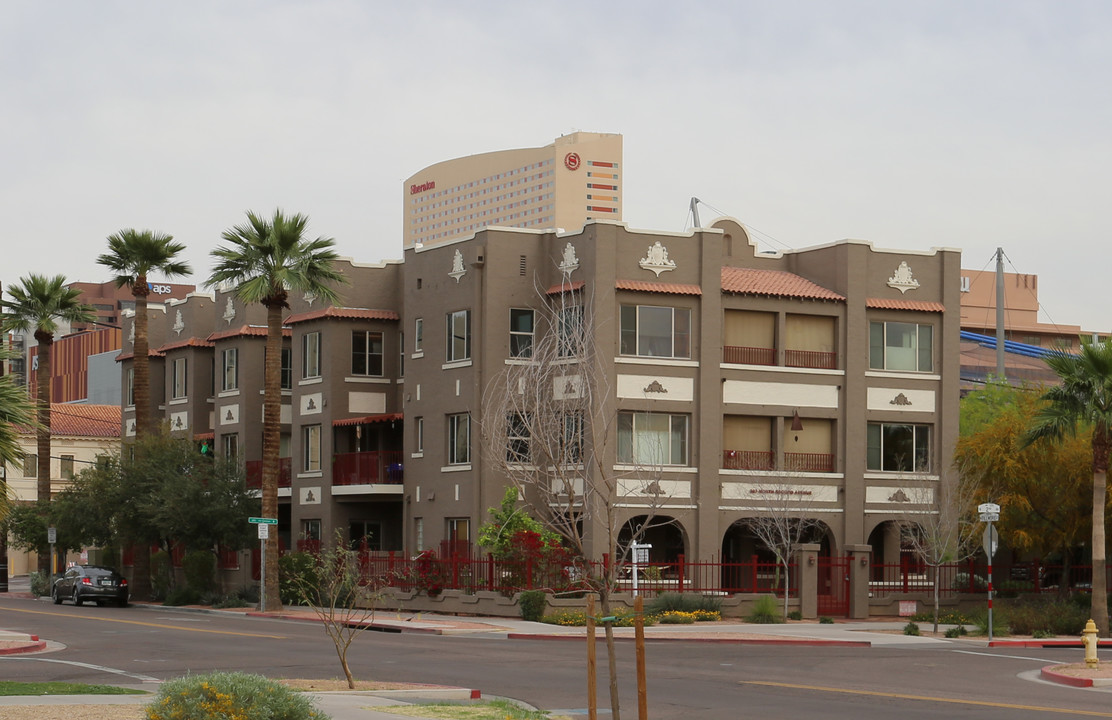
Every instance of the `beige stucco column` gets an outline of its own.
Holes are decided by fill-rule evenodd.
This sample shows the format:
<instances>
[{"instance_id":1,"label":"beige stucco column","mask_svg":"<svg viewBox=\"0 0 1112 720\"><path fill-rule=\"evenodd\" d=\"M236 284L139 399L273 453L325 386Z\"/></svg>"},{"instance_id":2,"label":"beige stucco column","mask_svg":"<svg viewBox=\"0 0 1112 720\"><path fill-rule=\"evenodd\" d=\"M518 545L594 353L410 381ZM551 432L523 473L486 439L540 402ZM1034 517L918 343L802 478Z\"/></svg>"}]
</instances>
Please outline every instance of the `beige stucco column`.
<instances>
[{"instance_id":1,"label":"beige stucco column","mask_svg":"<svg viewBox=\"0 0 1112 720\"><path fill-rule=\"evenodd\" d=\"M817 561L821 545L817 543L801 544L794 562L799 569L799 594L801 615L803 619L814 619L818 617L817 607L818 575Z\"/></svg>"},{"instance_id":2,"label":"beige stucco column","mask_svg":"<svg viewBox=\"0 0 1112 720\"><path fill-rule=\"evenodd\" d=\"M869 589L871 546L866 544L859 545L846 545L846 553L850 558L850 598L849 616L854 619L865 619L869 617Z\"/></svg>"}]
</instances>

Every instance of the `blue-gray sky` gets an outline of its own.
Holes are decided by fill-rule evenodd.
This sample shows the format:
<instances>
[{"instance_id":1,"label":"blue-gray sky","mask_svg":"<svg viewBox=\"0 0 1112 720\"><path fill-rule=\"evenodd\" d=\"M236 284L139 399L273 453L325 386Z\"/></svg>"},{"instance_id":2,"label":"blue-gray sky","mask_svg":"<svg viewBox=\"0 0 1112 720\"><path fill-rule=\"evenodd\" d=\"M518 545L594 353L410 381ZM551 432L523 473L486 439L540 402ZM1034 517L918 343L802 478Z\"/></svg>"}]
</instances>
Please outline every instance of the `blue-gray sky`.
<instances>
[{"instance_id":1,"label":"blue-gray sky","mask_svg":"<svg viewBox=\"0 0 1112 720\"><path fill-rule=\"evenodd\" d=\"M623 133L625 221L633 228L683 231L692 195L749 225L768 248L804 247L852 237L895 248L959 247L966 269L989 268L994 250L1002 245L1017 272L1038 273L1045 320L1112 330L1105 289L1108 270L1107 199L1112 171L1112 5L1100 2L583 2L308 2L0 2L0 214L3 229L0 281L7 285L28 272L63 273L73 280L108 280L94 260L108 235L124 227L156 228L184 242L201 283L222 230L242 221L248 208L266 213L277 207L310 215L312 233L334 237L341 253L364 263L400 257L402 180L431 163L468 154L547 144L560 134L578 130Z\"/></svg>"}]
</instances>

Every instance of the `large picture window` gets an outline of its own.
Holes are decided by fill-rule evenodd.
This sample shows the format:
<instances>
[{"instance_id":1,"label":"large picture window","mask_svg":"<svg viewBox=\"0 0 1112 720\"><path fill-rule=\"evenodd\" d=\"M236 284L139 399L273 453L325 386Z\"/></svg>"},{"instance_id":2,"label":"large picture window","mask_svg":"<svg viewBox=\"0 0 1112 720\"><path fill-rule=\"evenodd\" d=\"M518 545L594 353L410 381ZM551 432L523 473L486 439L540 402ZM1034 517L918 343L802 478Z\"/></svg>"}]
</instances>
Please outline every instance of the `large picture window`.
<instances>
[{"instance_id":1,"label":"large picture window","mask_svg":"<svg viewBox=\"0 0 1112 720\"><path fill-rule=\"evenodd\" d=\"M321 368L320 364L321 356L321 340L320 331L306 333L302 338L303 360L303 373L302 377L306 379L320 377L321 373Z\"/></svg>"},{"instance_id":2,"label":"large picture window","mask_svg":"<svg viewBox=\"0 0 1112 720\"><path fill-rule=\"evenodd\" d=\"M237 348L230 348L222 351L221 356L222 360L221 391L227 391L238 389L238 352Z\"/></svg>"},{"instance_id":3,"label":"large picture window","mask_svg":"<svg viewBox=\"0 0 1112 720\"><path fill-rule=\"evenodd\" d=\"M452 465L470 463L470 417L467 413L448 415L448 464Z\"/></svg>"},{"instance_id":4,"label":"large picture window","mask_svg":"<svg viewBox=\"0 0 1112 720\"><path fill-rule=\"evenodd\" d=\"M533 353L534 331L535 312L531 309L523 309L511 308L510 313L509 342L509 353L511 357L530 358Z\"/></svg>"},{"instance_id":5,"label":"large picture window","mask_svg":"<svg viewBox=\"0 0 1112 720\"><path fill-rule=\"evenodd\" d=\"M459 310L447 315L447 343L446 362L452 362L470 359L471 351L470 310Z\"/></svg>"},{"instance_id":6,"label":"large picture window","mask_svg":"<svg viewBox=\"0 0 1112 720\"><path fill-rule=\"evenodd\" d=\"M931 427L926 425L880 423L870 423L867 428L867 469L873 471L927 473L931 471Z\"/></svg>"},{"instance_id":7,"label":"large picture window","mask_svg":"<svg viewBox=\"0 0 1112 720\"><path fill-rule=\"evenodd\" d=\"M870 369L884 370L929 372L933 370L933 325L896 322L871 322L870 327Z\"/></svg>"},{"instance_id":8,"label":"large picture window","mask_svg":"<svg viewBox=\"0 0 1112 720\"><path fill-rule=\"evenodd\" d=\"M667 307L622 305L620 313L620 352L624 355L633 355L645 357L690 358L691 352L691 313L689 309Z\"/></svg>"},{"instance_id":9,"label":"large picture window","mask_svg":"<svg viewBox=\"0 0 1112 720\"><path fill-rule=\"evenodd\" d=\"M359 331L352 331L352 374L362 376L383 376L383 336L381 332Z\"/></svg>"},{"instance_id":10,"label":"large picture window","mask_svg":"<svg viewBox=\"0 0 1112 720\"><path fill-rule=\"evenodd\" d=\"M655 466L662 465L688 465L689 419L688 415L636 412L623 412L618 414L618 463Z\"/></svg>"}]
</instances>

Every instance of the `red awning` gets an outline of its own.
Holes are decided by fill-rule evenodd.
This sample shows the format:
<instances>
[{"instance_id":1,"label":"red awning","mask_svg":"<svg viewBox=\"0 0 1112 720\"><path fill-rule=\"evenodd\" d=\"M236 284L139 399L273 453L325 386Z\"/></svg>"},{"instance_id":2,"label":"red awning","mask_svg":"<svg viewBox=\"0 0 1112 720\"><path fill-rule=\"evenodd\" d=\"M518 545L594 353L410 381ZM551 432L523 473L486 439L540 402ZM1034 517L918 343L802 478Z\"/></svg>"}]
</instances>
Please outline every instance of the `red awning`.
<instances>
[{"instance_id":1,"label":"red awning","mask_svg":"<svg viewBox=\"0 0 1112 720\"><path fill-rule=\"evenodd\" d=\"M377 423L398 421L403 419L403 413L394 413L390 414L368 415L364 416L334 420L333 425L334 427L359 425Z\"/></svg>"}]
</instances>

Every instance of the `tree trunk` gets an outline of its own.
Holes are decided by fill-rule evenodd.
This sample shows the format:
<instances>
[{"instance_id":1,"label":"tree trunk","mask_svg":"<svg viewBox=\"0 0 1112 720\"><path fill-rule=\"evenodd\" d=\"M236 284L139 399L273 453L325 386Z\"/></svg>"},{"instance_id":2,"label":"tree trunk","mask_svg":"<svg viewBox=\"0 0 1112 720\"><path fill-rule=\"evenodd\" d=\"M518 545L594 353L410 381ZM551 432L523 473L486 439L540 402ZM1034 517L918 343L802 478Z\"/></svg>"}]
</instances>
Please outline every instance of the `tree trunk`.
<instances>
[{"instance_id":1,"label":"tree trunk","mask_svg":"<svg viewBox=\"0 0 1112 720\"><path fill-rule=\"evenodd\" d=\"M613 629L613 622L607 621L604 628L608 659L609 689L611 708L611 716L613 720L620 720L620 701L618 693L618 678L616 664L616 652ZM604 579L605 586L600 593L602 617L608 617L612 615L610 599L609 578Z\"/></svg>"},{"instance_id":2,"label":"tree trunk","mask_svg":"<svg viewBox=\"0 0 1112 720\"><path fill-rule=\"evenodd\" d=\"M1105 461L1104 469L1095 470L1093 481L1092 555L1091 614L1101 636L1107 637L1109 633L1107 586L1105 517L1107 497L1107 464Z\"/></svg>"},{"instance_id":3,"label":"tree trunk","mask_svg":"<svg viewBox=\"0 0 1112 720\"><path fill-rule=\"evenodd\" d=\"M149 291L146 275L137 275L131 289L135 304L133 355L134 378L133 387L135 419L135 438L137 447L141 447L141 440L150 434L151 428L149 353L147 298ZM149 539L142 539L133 545L133 558L131 594L135 599L145 600L151 598L151 560Z\"/></svg>"},{"instance_id":4,"label":"tree trunk","mask_svg":"<svg viewBox=\"0 0 1112 720\"><path fill-rule=\"evenodd\" d=\"M264 378L264 409L262 470L261 489L263 518L278 518L277 492L279 476L281 383L282 316L285 305L284 298L267 303L267 333ZM278 535L275 531L266 539L265 596L266 611L280 610L282 606L279 591L279 573L278 562L279 550Z\"/></svg>"},{"instance_id":5,"label":"tree trunk","mask_svg":"<svg viewBox=\"0 0 1112 720\"><path fill-rule=\"evenodd\" d=\"M51 499L51 400L52 395L51 380L51 357L53 338L49 333L36 331L35 336L38 343L36 380L37 384L37 414L39 425L36 431L37 449L37 499L40 504L40 509L44 512ZM49 545L44 545L38 552L38 571L49 578L53 566Z\"/></svg>"}]
</instances>

